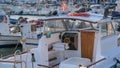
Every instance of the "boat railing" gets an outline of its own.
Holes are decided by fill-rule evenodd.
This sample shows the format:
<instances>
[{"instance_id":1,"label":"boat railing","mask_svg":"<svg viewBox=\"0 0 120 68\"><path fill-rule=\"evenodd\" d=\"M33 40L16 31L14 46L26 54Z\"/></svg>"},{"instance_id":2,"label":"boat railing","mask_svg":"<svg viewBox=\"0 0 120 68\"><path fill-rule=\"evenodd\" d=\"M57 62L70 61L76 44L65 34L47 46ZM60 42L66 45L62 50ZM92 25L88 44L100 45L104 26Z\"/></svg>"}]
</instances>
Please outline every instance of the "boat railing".
<instances>
[{"instance_id":1,"label":"boat railing","mask_svg":"<svg viewBox=\"0 0 120 68\"><path fill-rule=\"evenodd\" d=\"M20 61L22 61L22 57L21 52L20 50L16 50L14 54L15 64L14 62L14 67L16 67L16 57L17 53L20 54ZM21 67L22 68L22 67L23 66L21 62Z\"/></svg>"},{"instance_id":2,"label":"boat railing","mask_svg":"<svg viewBox=\"0 0 120 68\"><path fill-rule=\"evenodd\" d=\"M38 64L38 66L42 67L51 68L53 68L45 65Z\"/></svg>"},{"instance_id":3,"label":"boat railing","mask_svg":"<svg viewBox=\"0 0 120 68\"><path fill-rule=\"evenodd\" d=\"M11 56L14 56L14 60L5 60L1 59L0 62L9 63L14 63L14 68L16 68L16 64L20 63L21 64L21 68L23 68L23 64L22 63L26 64L25 65L25 68L27 68L27 64L25 60L24 62L22 59L22 52L20 50L16 50L18 51L15 51L14 55ZM16 55L20 55L20 60L16 60Z\"/></svg>"},{"instance_id":4,"label":"boat railing","mask_svg":"<svg viewBox=\"0 0 120 68\"><path fill-rule=\"evenodd\" d=\"M59 63L52 66L48 66L40 64L38 64L38 66L48 68L53 68L57 66L58 65L59 65Z\"/></svg>"},{"instance_id":5,"label":"boat railing","mask_svg":"<svg viewBox=\"0 0 120 68\"><path fill-rule=\"evenodd\" d=\"M1 59L5 59L11 57L15 56L13 55L15 54L11 54L6 56L1 57ZM29 52L29 50L27 51L21 52L22 55L23 54ZM19 55L20 55L20 54L16 54Z\"/></svg>"},{"instance_id":6,"label":"boat railing","mask_svg":"<svg viewBox=\"0 0 120 68\"><path fill-rule=\"evenodd\" d=\"M14 68L16 68L16 66L15 65L19 63L23 64L21 63L24 62L25 66L26 64L26 62L24 61L20 61L14 60L0 60L0 62L9 63L14 63ZM22 66L21 68L23 68Z\"/></svg>"},{"instance_id":7,"label":"boat railing","mask_svg":"<svg viewBox=\"0 0 120 68\"><path fill-rule=\"evenodd\" d=\"M91 64L86 66L86 68L90 68L91 66L96 65L96 64L105 60L107 59L105 58L103 58L99 60L95 62L94 62Z\"/></svg>"}]
</instances>

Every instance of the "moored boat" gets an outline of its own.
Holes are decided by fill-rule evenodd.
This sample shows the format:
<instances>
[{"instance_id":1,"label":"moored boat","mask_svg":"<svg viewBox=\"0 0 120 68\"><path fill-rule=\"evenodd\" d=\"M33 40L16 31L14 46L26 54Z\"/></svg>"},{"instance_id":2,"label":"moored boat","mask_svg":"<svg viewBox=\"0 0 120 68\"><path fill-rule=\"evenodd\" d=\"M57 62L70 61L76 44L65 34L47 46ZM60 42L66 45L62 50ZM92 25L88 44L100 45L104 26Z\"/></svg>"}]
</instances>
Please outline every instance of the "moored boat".
<instances>
[{"instance_id":1,"label":"moored boat","mask_svg":"<svg viewBox=\"0 0 120 68\"><path fill-rule=\"evenodd\" d=\"M47 17L43 19L42 19L45 24L44 23L44 28L43 35L39 40L39 46L36 48L31 49L25 52L16 51L14 55L14 57L12 57L5 59L1 59L0 62L0 66L7 67L8 64L9 68L16 67L21 67L19 66L26 68L67 68L83 68L81 67L90 68L113 68L117 66L118 67L120 67L116 65L120 63L116 61L119 61L120 48L118 44L119 38L117 31L114 28L113 22L116 23L110 18L112 17L108 17L104 19L102 15L92 14L91 13L89 17L75 16L61 16ZM16 54L19 52L20 55ZM3 63L6 62L6 64Z\"/></svg>"},{"instance_id":2,"label":"moored boat","mask_svg":"<svg viewBox=\"0 0 120 68\"><path fill-rule=\"evenodd\" d=\"M21 37L21 33L19 31L19 27L15 24L13 24L9 23L13 21L10 21L10 18L6 15L2 13L0 16L0 46L11 45L16 45L17 43L21 43L19 41Z\"/></svg>"},{"instance_id":3,"label":"moored boat","mask_svg":"<svg viewBox=\"0 0 120 68\"><path fill-rule=\"evenodd\" d=\"M27 49L32 49L30 48L36 47L38 47L38 42L40 37L41 39L43 28L43 22L39 20L31 20L27 22L20 21L20 25L18 25L22 28L20 28L21 30L22 36L21 43L23 44L23 48L25 51L27 46ZM28 48L28 47L29 47L29 48Z\"/></svg>"}]
</instances>

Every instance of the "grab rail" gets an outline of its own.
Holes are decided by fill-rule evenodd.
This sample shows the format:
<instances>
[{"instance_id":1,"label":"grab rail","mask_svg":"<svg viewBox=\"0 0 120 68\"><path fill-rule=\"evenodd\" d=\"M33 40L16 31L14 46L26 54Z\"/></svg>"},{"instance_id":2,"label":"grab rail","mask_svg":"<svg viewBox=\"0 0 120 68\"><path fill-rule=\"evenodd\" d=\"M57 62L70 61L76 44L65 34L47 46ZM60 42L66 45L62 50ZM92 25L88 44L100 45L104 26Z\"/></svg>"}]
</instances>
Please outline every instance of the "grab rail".
<instances>
[{"instance_id":1,"label":"grab rail","mask_svg":"<svg viewBox=\"0 0 120 68\"><path fill-rule=\"evenodd\" d=\"M49 68L53 68L58 65L61 63L56 64L51 66L48 66L40 64L36 64L39 66Z\"/></svg>"},{"instance_id":2,"label":"grab rail","mask_svg":"<svg viewBox=\"0 0 120 68\"><path fill-rule=\"evenodd\" d=\"M19 60L2 60L1 58L0 62L10 63L14 63L14 68L16 68L16 63L21 63L21 68L22 68L22 62L24 62L25 65L25 68L27 68L27 64L26 61L24 61L22 59L22 55L20 54L23 54L29 52L30 50L22 52L19 50L17 50L14 54L2 57L3 58L13 57L14 55L15 59L16 59L16 55L20 55L21 58L20 59L22 60L18 61ZM19 52L19 54L16 53Z\"/></svg>"},{"instance_id":3,"label":"grab rail","mask_svg":"<svg viewBox=\"0 0 120 68\"><path fill-rule=\"evenodd\" d=\"M88 68L104 60L106 60L106 58L103 58L87 66L86 67Z\"/></svg>"},{"instance_id":4,"label":"grab rail","mask_svg":"<svg viewBox=\"0 0 120 68\"><path fill-rule=\"evenodd\" d=\"M14 54L15 61L14 66L16 68L16 59L17 51L20 55L20 59L22 62L22 58L21 51L20 50L16 50ZM22 67L23 66L21 62L21 67L22 68Z\"/></svg>"},{"instance_id":5,"label":"grab rail","mask_svg":"<svg viewBox=\"0 0 120 68\"><path fill-rule=\"evenodd\" d=\"M13 54L9 55L6 56L0 58L4 58L2 59L12 57L15 55ZM29 50L27 51L21 52L22 55L23 54L29 52ZM20 54L16 54L19 55L20 55Z\"/></svg>"},{"instance_id":6,"label":"grab rail","mask_svg":"<svg viewBox=\"0 0 120 68\"><path fill-rule=\"evenodd\" d=\"M16 63L14 62L18 63L22 63L22 61L17 61L13 60L15 61L11 60L0 60L0 62L12 63Z\"/></svg>"},{"instance_id":7,"label":"grab rail","mask_svg":"<svg viewBox=\"0 0 120 68\"><path fill-rule=\"evenodd\" d=\"M38 66L49 68L53 68L45 65L44 65L38 64Z\"/></svg>"},{"instance_id":8,"label":"grab rail","mask_svg":"<svg viewBox=\"0 0 120 68\"><path fill-rule=\"evenodd\" d=\"M26 66L26 62L25 61L21 61L13 60L0 60L0 62L11 63L20 63L24 62ZM17 68L15 66L14 64L14 68ZM21 66L21 68L22 68L22 67ZM25 66L25 68L26 68L26 67Z\"/></svg>"},{"instance_id":9,"label":"grab rail","mask_svg":"<svg viewBox=\"0 0 120 68\"><path fill-rule=\"evenodd\" d=\"M24 61L22 61L22 52L19 50L17 50L16 52L15 50L14 57L16 59L17 51L19 54L17 55L20 55L21 67L22 68L23 68L22 62L26 63L25 64L25 68L27 68L27 63ZM17 62L15 59L14 66L16 68L16 64Z\"/></svg>"}]
</instances>

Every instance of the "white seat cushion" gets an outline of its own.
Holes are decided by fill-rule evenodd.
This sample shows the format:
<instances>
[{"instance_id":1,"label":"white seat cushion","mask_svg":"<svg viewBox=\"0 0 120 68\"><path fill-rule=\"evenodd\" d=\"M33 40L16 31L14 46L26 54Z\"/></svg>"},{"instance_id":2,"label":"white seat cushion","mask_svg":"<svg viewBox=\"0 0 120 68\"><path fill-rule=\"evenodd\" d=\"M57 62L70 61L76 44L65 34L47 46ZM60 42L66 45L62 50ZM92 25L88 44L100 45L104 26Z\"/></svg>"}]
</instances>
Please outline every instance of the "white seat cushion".
<instances>
[{"instance_id":1,"label":"white seat cushion","mask_svg":"<svg viewBox=\"0 0 120 68\"><path fill-rule=\"evenodd\" d=\"M53 50L59 50L64 51L66 49L67 43L55 43L53 46Z\"/></svg>"}]
</instances>

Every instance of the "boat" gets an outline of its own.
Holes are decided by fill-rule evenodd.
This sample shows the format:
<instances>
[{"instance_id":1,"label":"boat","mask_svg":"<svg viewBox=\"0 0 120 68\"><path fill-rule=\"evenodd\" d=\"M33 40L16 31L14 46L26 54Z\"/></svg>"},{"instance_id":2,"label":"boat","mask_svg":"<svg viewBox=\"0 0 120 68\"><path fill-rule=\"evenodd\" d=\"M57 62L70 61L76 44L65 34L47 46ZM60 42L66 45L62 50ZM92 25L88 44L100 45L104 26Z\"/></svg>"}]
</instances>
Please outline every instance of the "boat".
<instances>
[{"instance_id":1,"label":"boat","mask_svg":"<svg viewBox=\"0 0 120 68\"><path fill-rule=\"evenodd\" d=\"M7 45L11 46L15 45L21 42L18 41L21 39L21 33L19 31L19 27L15 24L10 24L16 21L13 21L13 18L11 22L11 20L8 16L2 13L0 16L0 47L3 46L9 46Z\"/></svg>"},{"instance_id":2,"label":"boat","mask_svg":"<svg viewBox=\"0 0 120 68\"><path fill-rule=\"evenodd\" d=\"M115 21L112 19L110 18L112 17L102 18L105 16L101 15L95 14L90 14L90 16L89 17L77 16L61 16L47 17L43 19L42 19L45 24L43 25L44 27L43 37L39 38L38 47L36 48L31 49L24 52L21 52L17 50L11 57L4 59L4 57L3 56L1 60L0 58L0 66L4 67L5 68L10 67L8 68L13 68L13 66L16 68L59 68L113 68L117 67L119 68L120 54L119 38L119 34L114 28Z\"/></svg>"},{"instance_id":3,"label":"boat","mask_svg":"<svg viewBox=\"0 0 120 68\"><path fill-rule=\"evenodd\" d=\"M26 22L26 21L21 20L19 23L21 25L19 25L21 28L20 27L22 35L21 39L21 43L23 46L23 50L26 50L26 46L28 50L28 46L29 48L30 49L34 47L38 47L38 42L40 37L41 39L43 28L43 22L39 20L31 20Z\"/></svg>"},{"instance_id":4,"label":"boat","mask_svg":"<svg viewBox=\"0 0 120 68\"><path fill-rule=\"evenodd\" d=\"M90 5L90 9L92 9L88 12L99 14L103 14L103 10L102 5L98 4L93 4L95 5Z\"/></svg>"}]
</instances>

